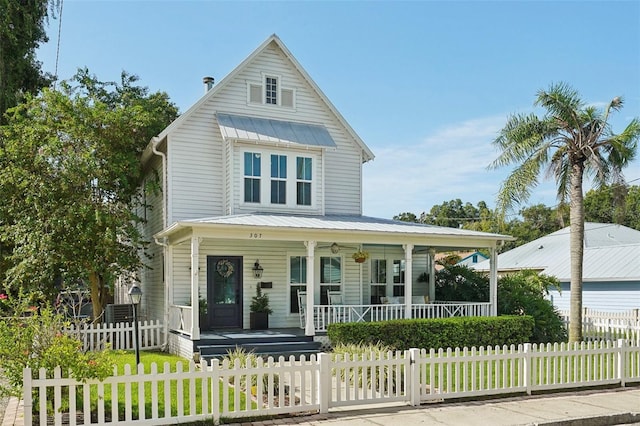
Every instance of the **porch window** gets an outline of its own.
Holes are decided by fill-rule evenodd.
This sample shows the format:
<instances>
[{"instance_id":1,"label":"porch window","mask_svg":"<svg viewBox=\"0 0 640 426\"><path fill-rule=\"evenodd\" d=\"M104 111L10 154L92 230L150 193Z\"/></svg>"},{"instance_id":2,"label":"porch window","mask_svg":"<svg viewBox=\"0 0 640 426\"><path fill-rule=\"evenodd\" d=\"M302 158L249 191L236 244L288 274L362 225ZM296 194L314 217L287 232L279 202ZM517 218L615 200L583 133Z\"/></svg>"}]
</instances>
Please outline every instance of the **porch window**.
<instances>
[{"instance_id":1,"label":"porch window","mask_svg":"<svg viewBox=\"0 0 640 426\"><path fill-rule=\"evenodd\" d=\"M393 297L401 296L405 296L405 260L393 260Z\"/></svg>"},{"instance_id":2,"label":"porch window","mask_svg":"<svg viewBox=\"0 0 640 426\"><path fill-rule=\"evenodd\" d=\"M386 297L387 269L387 263L386 259L371 259L371 274L370 297L370 304L381 304L381 297Z\"/></svg>"},{"instance_id":3,"label":"porch window","mask_svg":"<svg viewBox=\"0 0 640 426\"><path fill-rule=\"evenodd\" d=\"M284 155L279 155L271 154L271 204L286 204L286 189L287 167L287 157Z\"/></svg>"},{"instance_id":4,"label":"porch window","mask_svg":"<svg viewBox=\"0 0 640 426\"><path fill-rule=\"evenodd\" d=\"M307 260L305 256L291 256L290 259L289 295L290 299L290 313L299 313L298 295L298 291L306 291L307 265Z\"/></svg>"},{"instance_id":5,"label":"porch window","mask_svg":"<svg viewBox=\"0 0 640 426\"><path fill-rule=\"evenodd\" d=\"M260 187L261 165L261 154L253 152L244 152L244 202L260 203Z\"/></svg>"},{"instance_id":6,"label":"porch window","mask_svg":"<svg viewBox=\"0 0 640 426\"><path fill-rule=\"evenodd\" d=\"M342 275L342 258L338 256L326 257L324 256L320 258L320 303L323 305L328 305L328 291L341 291Z\"/></svg>"},{"instance_id":7,"label":"porch window","mask_svg":"<svg viewBox=\"0 0 640 426\"><path fill-rule=\"evenodd\" d=\"M297 205L301 205L310 206L312 197L311 196L312 168L312 158L308 157L297 157L296 162Z\"/></svg>"}]
</instances>

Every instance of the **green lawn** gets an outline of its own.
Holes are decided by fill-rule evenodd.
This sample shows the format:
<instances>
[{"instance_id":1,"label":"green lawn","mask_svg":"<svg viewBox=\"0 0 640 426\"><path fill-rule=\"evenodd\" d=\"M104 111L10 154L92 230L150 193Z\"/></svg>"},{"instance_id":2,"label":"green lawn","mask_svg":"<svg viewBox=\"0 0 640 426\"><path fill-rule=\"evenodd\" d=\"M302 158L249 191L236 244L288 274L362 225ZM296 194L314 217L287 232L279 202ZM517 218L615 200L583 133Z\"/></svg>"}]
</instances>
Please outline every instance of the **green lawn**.
<instances>
[{"instance_id":1,"label":"green lawn","mask_svg":"<svg viewBox=\"0 0 640 426\"><path fill-rule=\"evenodd\" d=\"M190 380L183 378L181 392L183 397L179 398L179 384L177 380L171 380L167 389L164 381L157 381L157 396L158 416L165 417L165 408L170 411L172 417L178 415L179 406L178 401L182 400L182 415L200 414L202 410L202 379L194 379L195 387L190 386ZM157 363L157 373L162 373L164 369L164 363L169 362L170 372L175 372L177 363L180 362L184 365L182 371L188 371L188 360L171 354L145 351L140 353L140 360L144 367L145 374L149 374L151 370L151 363ZM125 392L127 385L119 383L117 390L118 415L121 421L125 419L125 399L131 401L133 419L139 418L139 387L138 383L131 383L129 395ZM132 366L130 371L134 372L135 354L130 351L114 351L111 355L119 377L124 375L126 363ZM152 414L152 382L144 382L144 401L145 417L150 418ZM111 399L112 387L109 383L104 386L105 413L108 418L111 414L112 410ZM95 415L97 408L99 386L94 384L89 386L90 390L91 411ZM229 387L229 397L226 409L230 411L235 410L234 402L236 388ZM76 406L78 410L82 410L83 404L83 386L78 386ZM246 393L240 392L240 409L245 409L247 401ZM165 407L165 394L168 390L170 394L170 407ZM195 407L191 408L190 399L192 393L195 393ZM218 385L221 394L224 385L221 381ZM219 407L223 412L223 401L220 397ZM211 389L210 378L206 384L207 389ZM251 407L256 408L255 402L251 401Z\"/></svg>"}]
</instances>

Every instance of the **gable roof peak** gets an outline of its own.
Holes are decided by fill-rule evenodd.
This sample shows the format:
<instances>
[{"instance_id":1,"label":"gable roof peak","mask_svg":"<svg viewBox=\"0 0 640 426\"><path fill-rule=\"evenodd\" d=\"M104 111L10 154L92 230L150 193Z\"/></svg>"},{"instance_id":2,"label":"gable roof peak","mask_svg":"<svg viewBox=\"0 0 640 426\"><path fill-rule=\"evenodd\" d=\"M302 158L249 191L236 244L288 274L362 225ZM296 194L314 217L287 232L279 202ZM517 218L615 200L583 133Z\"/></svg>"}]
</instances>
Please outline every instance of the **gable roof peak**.
<instances>
[{"instance_id":1,"label":"gable roof peak","mask_svg":"<svg viewBox=\"0 0 640 426\"><path fill-rule=\"evenodd\" d=\"M362 150L362 159L364 163L374 159L374 154L339 112L296 59L278 36L274 33L259 46L237 66L218 83L205 93L202 97L161 132L157 137L158 141L164 139L172 130L176 128L212 97L218 93L231 81L250 63L270 45L273 43L277 46L309 85L354 140Z\"/></svg>"}]
</instances>

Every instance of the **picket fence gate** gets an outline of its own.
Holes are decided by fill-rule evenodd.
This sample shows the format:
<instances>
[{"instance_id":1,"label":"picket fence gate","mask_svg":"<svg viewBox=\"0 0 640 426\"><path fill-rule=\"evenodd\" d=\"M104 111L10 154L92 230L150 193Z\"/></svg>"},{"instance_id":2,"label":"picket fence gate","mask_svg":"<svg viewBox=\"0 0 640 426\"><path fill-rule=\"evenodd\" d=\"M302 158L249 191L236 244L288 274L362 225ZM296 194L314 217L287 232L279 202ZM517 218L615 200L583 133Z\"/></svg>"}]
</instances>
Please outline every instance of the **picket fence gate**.
<instances>
[{"instance_id":1,"label":"picket fence gate","mask_svg":"<svg viewBox=\"0 0 640 426\"><path fill-rule=\"evenodd\" d=\"M117 372L103 381L89 380L84 383L64 376L58 366L49 378L46 370L40 369L35 379L30 369L24 369L24 392L25 424L32 424L34 417L39 425L46 425L49 417L53 424L109 425L114 424L159 425L211 419L248 417L306 412L327 412L334 407L396 402L418 405L423 402L482 396L609 385L621 385L640 381L640 348L620 340L616 342L589 342L575 345L561 344L511 346L430 351L415 349L404 351L349 356L323 353L306 358L248 359L245 363L213 360L211 364L189 362L186 372L181 362L177 363L173 372L168 362L160 369L155 363L148 366L139 365L135 374L126 366L122 375Z\"/></svg>"},{"instance_id":2,"label":"picket fence gate","mask_svg":"<svg viewBox=\"0 0 640 426\"><path fill-rule=\"evenodd\" d=\"M82 342L84 351L97 351L106 349L107 345L114 350L134 350L134 324L126 322L112 324L108 323L97 324L87 323L73 323L64 331L75 336ZM142 350L159 349L164 343L164 326L160 321L156 320L148 321L146 320L138 324L139 341L140 349Z\"/></svg>"}]
</instances>

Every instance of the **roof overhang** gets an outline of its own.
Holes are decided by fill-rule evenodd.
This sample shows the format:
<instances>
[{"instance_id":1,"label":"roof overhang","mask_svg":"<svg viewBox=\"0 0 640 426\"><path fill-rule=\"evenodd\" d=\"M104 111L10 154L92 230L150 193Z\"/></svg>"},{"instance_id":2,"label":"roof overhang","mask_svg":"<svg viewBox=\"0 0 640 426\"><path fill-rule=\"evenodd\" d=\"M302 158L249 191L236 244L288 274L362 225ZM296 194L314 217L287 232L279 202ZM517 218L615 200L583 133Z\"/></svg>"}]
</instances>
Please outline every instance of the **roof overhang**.
<instances>
[{"instance_id":1,"label":"roof overhang","mask_svg":"<svg viewBox=\"0 0 640 426\"><path fill-rule=\"evenodd\" d=\"M251 214L247 215L225 216L176 222L164 230L155 235L156 239L167 238L169 244L176 244L192 238L241 239L251 240L259 237L263 241L319 241L345 243L376 244L411 244L415 246L446 247L450 249L489 247L496 247L503 241L513 240L510 236L404 222L361 216L338 215L334 216L301 216L269 214Z\"/></svg>"},{"instance_id":2,"label":"roof overhang","mask_svg":"<svg viewBox=\"0 0 640 426\"><path fill-rule=\"evenodd\" d=\"M321 125L261 118L223 113L217 112L216 116L221 133L226 140L240 140L261 143L266 143L282 145L299 145L307 147L332 148L338 148L326 127Z\"/></svg>"}]
</instances>

